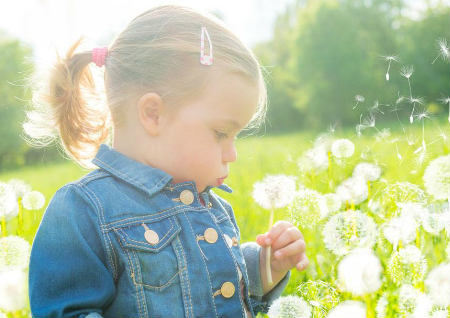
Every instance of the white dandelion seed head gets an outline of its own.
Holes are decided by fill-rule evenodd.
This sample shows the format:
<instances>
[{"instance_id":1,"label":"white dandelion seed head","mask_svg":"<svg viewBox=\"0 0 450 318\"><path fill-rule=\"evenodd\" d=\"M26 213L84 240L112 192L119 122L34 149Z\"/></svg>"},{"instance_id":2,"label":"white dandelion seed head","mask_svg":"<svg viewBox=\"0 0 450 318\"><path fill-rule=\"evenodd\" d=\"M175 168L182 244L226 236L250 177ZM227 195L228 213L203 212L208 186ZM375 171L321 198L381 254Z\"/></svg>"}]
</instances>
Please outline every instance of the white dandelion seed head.
<instances>
[{"instance_id":1,"label":"white dandelion seed head","mask_svg":"<svg viewBox=\"0 0 450 318\"><path fill-rule=\"evenodd\" d=\"M433 212L429 211L427 214L423 215L422 220L422 225L425 231L433 235L439 235L439 234L444 228L445 223L441 222L446 220L442 217L446 215L442 213Z\"/></svg>"},{"instance_id":2,"label":"white dandelion seed head","mask_svg":"<svg viewBox=\"0 0 450 318\"><path fill-rule=\"evenodd\" d=\"M347 300L342 302L332 309L329 313L327 317L328 318L366 318L366 306L363 302L351 300Z\"/></svg>"},{"instance_id":3,"label":"white dandelion seed head","mask_svg":"<svg viewBox=\"0 0 450 318\"><path fill-rule=\"evenodd\" d=\"M347 179L342 182L336 189L336 194L341 198L342 202L348 202L349 204L353 203L353 204L357 205L361 203L367 199L368 195L368 189L365 177L360 176L356 176Z\"/></svg>"},{"instance_id":4,"label":"white dandelion seed head","mask_svg":"<svg viewBox=\"0 0 450 318\"><path fill-rule=\"evenodd\" d=\"M435 311L431 313L431 318L447 318L448 316L448 310L446 309L439 309L435 310Z\"/></svg>"},{"instance_id":5,"label":"white dandelion seed head","mask_svg":"<svg viewBox=\"0 0 450 318\"><path fill-rule=\"evenodd\" d=\"M358 210L354 211L353 210L341 212L332 216L325 225L322 231L325 247L336 255L340 256L345 255L351 250L358 247L372 248L377 241L378 231L377 226L373 219L365 214Z\"/></svg>"},{"instance_id":6,"label":"white dandelion seed head","mask_svg":"<svg viewBox=\"0 0 450 318\"><path fill-rule=\"evenodd\" d=\"M337 158L347 158L352 156L354 152L355 148L354 143L348 139L339 139L335 141L334 141L332 145L331 150L332 154Z\"/></svg>"},{"instance_id":7,"label":"white dandelion seed head","mask_svg":"<svg viewBox=\"0 0 450 318\"><path fill-rule=\"evenodd\" d=\"M366 181L375 181L379 179L381 175L381 168L377 165L370 163L365 162L361 162L355 166L353 173L353 176L359 176L363 177Z\"/></svg>"},{"instance_id":8,"label":"white dandelion seed head","mask_svg":"<svg viewBox=\"0 0 450 318\"><path fill-rule=\"evenodd\" d=\"M326 170L328 167L329 162L328 159L328 154L326 148L322 146L317 146L305 152L299 159L297 163L299 170L302 172L314 171L319 172Z\"/></svg>"},{"instance_id":9,"label":"white dandelion seed head","mask_svg":"<svg viewBox=\"0 0 450 318\"><path fill-rule=\"evenodd\" d=\"M326 217L329 213L325 198L318 192L314 190L306 188L302 188L297 191L294 198L292 202L289 206L289 210L291 218L296 224L302 227L312 227L316 225L320 220Z\"/></svg>"},{"instance_id":10,"label":"white dandelion seed head","mask_svg":"<svg viewBox=\"0 0 450 318\"><path fill-rule=\"evenodd\" d=\"M332 143L334 142L335 138L329 133L322 133L315 139L314 144L314 148L322 148L322 150L326 153L331 150Z\"/></svg>"},{"instance_id":11,"label":"white dandelion seed head","mask_svg":"<svg viewBox=\"0 0 450 318\"><path fill-rule=\"evenodd\" d=\"M255 201L262 207L266 209L281 208L291 203L294 197L296 189L296 177L281 174L277 175L267 175L263 180L259 182L255 182L253 186L253 191L252 195Z\"/></svg>"},{"instance_id":12,"label":"white dandelion seed head","mask_svg":"<svg viewBox=\"0 0 450 318\"><path fill-rule=\"evenodd\" d=\"M445 97L445 98L438 99L439 102L445 105L446 104L450 104L450 95L449 97Z\"/></svg>"},{"instance_id":13,"label":"white dandelion seed head","mask_svg":"<svg viewBox=\"0 0 450 318\"><path fill-rule=\"evenodd\" d=\"M4 271L16 269L23 269L28 267L29 262L30 248L30 244L26 240L21 237L13 235L0 238L0 271Z\"/></svg>"},{"instance_id":14,"label":"white dandelion seed head","mask_svg":"<svg viewBox=\"0 0 450 318\"><path fill-rule=\"evenodd\" d=\"M377 141L383 141L390 137L391 135L390 129L388 128L384 128L377 132L377 133L375 137Z\"/></svg>"},{"instance_id":15,"label":"white dandelion seed head","mask_svg":"<svg viewBox=\"0 0 450 318\"><path fill-rule=\"evenodd\" d=\"M444 263L437 266L430 271L425 281L425 285L430 296L435 305L445 307L450 306L450 263Z\"/></svg>"},{"instance_id":16,"label":"white dandelion seed head","mask_svg":"<svg viewBox=\"0 0 450 318\"><path fill-rule=\"evenodd\" d=\"M25 309L28 307L28 276L26 271L18 269L14 269L16 270L0 271L0 309L9 312Z\"/></svg>"},{"instance_id":17,"label":"white dandelion seed head","mask_svg":"<svg viewBox=\"0 0 450 318\"><path fill-rule=\"evenodd\" d=\"M423 105L424 103L424 99L421 97L411 97L410 99L409 97L409 102L412 104L416 104Z\"/></svg>"},{"instance_id":18,"label":"white dandelion seed head","mask_svg":"<svg viewBox=\"0 0 450 318\"><path fill-rule=\"evenodd\" d=\"M305 300L300 297L292 295L287 296L283 296L276 299L271 305L267 314L271 318L311 318L311 309L309 305Z\"/></svg>"},{"instance_id":19,"label":"white dandelion seed head","mask_svg":"<svg viewBox=\"0 0 450 318\"><path fill-rule=\"evenodd\" d=\"M356 95L355 98L356 101L359 102L363 102L365 101L365 97L361 95Z\"/></svg>"},{"instance_id":20,"label":"white dandelion seed head","mask_svg":"<svg viewBox=\"0 0 450 318\"><path fill-rule=\"evenodd\" d=\"M399 291L398 304L400 313L404 316L414 318L418 318L429 317L429 314L432 309L432 303L429 297L425 294L420 291L409 284L405 284L400 287Z\"/></svg>"},{"instance_id":21,"label":"white dandelion seed head","mask_svg":"<svg viewBox=\"0 0 450 318\"><path fill-rule=\"evenodd\" d=\"M383 294L378 300L375 308L376 314L376 318L385 318L386 316L387 311L387 307L389 303L385 294Z\"/></svg>"},{"instance_id":22,"label":"white dandelion seed head","mask_svg":"<svg viewBox=\"0 0 450 318\"><path fill-rule=\"evenodd\" d=\"M427 270L427 262L418 248L413 245L408 245L398 251L393 253L388 261L386 272L392 281L399 286L402 284L412 284L414 285L423 280L425 274Z\"/></svg>"},{"instance_id":23,"label":"white dandelion seed head","mask_svg":"<svg viewBox=\"0 0 450 318\"><path fill-rule=\"evenodd\" d=\"M327 206L328 208L329 213L333 213L337 211L341 208L342 204L341 198L336 194L334 193L328 193L322 196L324 197Z\"/></svg>"},{"instance_id":24,"label":"white dandelion seed head","mask_svg":"<svg viewBox=\"0 0 450 318\"><path fill-rule=\"evenodd\" d=\"M338 266L338 282L342 290L352 293L355 296L361 296L375 292L380 288L382 283L380 278L382 271L382 267L379 259L371 249L363 248L358 248L353 250L342 259Z\"/></svg>"},{"instance_id":25,"label":"white dandelion seed head","mask_svg":"<svg viewBox=\"0 0 450 318\"><path fill-rule=\"evenodd\" d=\"M395 55L386 55L388 56L383 56L386 61L394 61L398 62L399 61L399 57Z\"/></svg>"},{"instance_id":26,"label":"white dandelion seed head","mask_svg":"<svg viewBox=\"0 0 450 318\"><path fill-rule=\"evenodd\" d=\"M11 185L1 182L0 183L0 218L4 216L7 221L17 216L19 209L18 201L14 189Z\"/></svg>"},{"instance_id":27,"label":"white dandelion seed head","mask_svg":"<svg viewBox=\"0 0 450 318\"><path fill-rule=\"evenodd\" d=\"M45 198L43 194L38 191L30 191L25 194L22 201L24 208L28 210L37 210L41 209L44 205L45 203Z\"/></svg>"},{"instance_id":28,"label":"white dandelion seed head","mask_svg":"<svg viewBox=\"0 0 450 318\"><path fill-rule=\"evenodd\" d=\"M438 40L439 52L439 56L440 56L445 60L449 60L450 58L450 49L448 45L447 40L444 38L442 38Z\"/></svg>"},{"instance_id":29,"label":"white dandelion seed head","mask_svg":"<svg viewBox=\"0 0 450 318\"><path fill-rule=\"evenodd\" d=\"M426 203L427 199L424 191L418 186L414 184L407 182L399 182L392 184L388 184L383 190L379 192L377 198L381 206L380 213L385 214L382 216L389 217L395 216L399 213L398 206L399 204L408 202L417 203Z\"/></svg>"},{"instance_id":30,"label":"white dandelion seed head","mask_svg":"<svg viewBox=\"0 0 450 318\"><path fill-rule=\"evenodd\" d=\"M431 161L425 170L423 178L426 191L431 195L437 200L448 200L450 196L450 154L445 156L441 156Z\"/></svg>"},{"instance_id":31,"label":"white dandelion seed head","mask_svg":"<svg viewBox=\"0 0 450 318\"><path fill-rule=\"evenodd\" d=\"M414 71L414 67L411 65L407 65L409 66L402 66L401 70L400 71L401 76L402 76L408 79L411 77Z\"/></svg>"},{"instance_id":32,"label":"white dandelion seed head","mask_svg":"<svg viewBox=\"0 0 450 318\"><path fill-rule=\"evenodd\" d=\"M12 187L16 194L16 197L19 198L23 198L24 194L32 190L31 186L25 182L19 179L12 179L8 181L8 184Z\"/></svg>"},{"instance_id":33,"label":"white dandelion seed head","mask_svg":"<svg viewBox=\"0 0 450 318\"><path fill-rule=\"evenodd\" d=\"M401 216L399 217L395 217L386 222L383 226L383 233L386 239L393 245L393 249L396 250L400 240L404 244L408 244L415 240L416 236L416 230L418 225L414 218L410 216Z\"/></svg>"},{"instance_id":34,"label":"white dandelion seed head","mask_svg":"<svg viewBox=\"0 0 450 318\"><path fill-rule=\"evenodd\" d=\"M340 300L339 294L335 288L329 283L324 281L318 280L316 281L310 280L302 283L297 287L298 292L304 299L308 301L312 308L312 312L313 318L325 317L330 309L338 304Z\"/></svg>"},{"instance_id":35,"label":"white dandelion seed head","mask_svg":"<svg viewBox=\"0 0 450 318\"><path fill-rule=\"evenodd\" d=\"M397 203L397 207L399 208L399 215L403 217L411 217L416 221L418 225L423 223L422 222L424 217L429 214L429 212L428 208L421 203L411 202L406 202L402 203Z\"/></svg>"}]
</instances>

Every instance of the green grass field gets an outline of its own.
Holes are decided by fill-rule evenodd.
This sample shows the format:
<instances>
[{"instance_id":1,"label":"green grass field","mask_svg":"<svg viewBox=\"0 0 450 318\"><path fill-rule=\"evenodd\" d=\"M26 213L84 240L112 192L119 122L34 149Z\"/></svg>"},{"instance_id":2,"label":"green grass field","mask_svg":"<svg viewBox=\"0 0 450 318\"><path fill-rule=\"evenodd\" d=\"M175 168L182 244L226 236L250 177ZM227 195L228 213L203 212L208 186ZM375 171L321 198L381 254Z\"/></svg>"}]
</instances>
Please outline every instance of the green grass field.
<instances>
[{"instance_id":1,"label":"green grass field","mask_svg":"<svg viewBox=\"0 0 450 318\"><path fill-rule=\"evenodd\" d=\"M333 192L337 182L351 175L354 166L360 161L377 162L383 171L382 177L389 182L408 181L423 187L422 175L425 167L430 160L449 153L449 123L443 122L426 127L427 156L422 164L417 163L415 151L421 144L422 132L420 125L411 131L417 140L412 146L403 141L392 142L396 137L405 138L400 129L392 130L392 134L387 140L377 140L374 134L363 134L361 138L356 137L353 131L335 132L335 138L350 138L355 144L355 152L353 156L341 164L335 164L329 171L318 174L299 175L296 158L312 146L317 135L312 133L300 133L269 137L249 137L237 140L238 160L230 166L230 173L226 183L235 191L229 194L217 189L213 190L231 203L234 209L241 232L242 242L254 241L257 234L267 231L269 211L264 210L255 203L252 197L253 184L268 174L280 174L297 175L300 183L323 193ZM69 182L78 178L87 173L73 163L67 162L48 166L36 166L0 174L0 181L5 182L14 177L23 180L46 196L46 205L57 189ZM326 251L322 242L321 229L301 229L304 234L307 245L307 254L311 263L307 270L301 273L295 270L284 294L294 294L299 283L313 279L321 279L334 283L336 259L330 252ZM31 244L44 210L44 208L33 215L25 210L25 237ZM275 220L288 219L288 213L284 208L276 211ZM7 224L7 234L15 234L17 222L15 218ZM321 269L316 263L318 256L326 258L326 264ZM445 256L436 256L429 264L444 260ZM445 245L442 237L442 243L429 247L439 249ZM429 255L436 253L442 255L442 251L429 250ZM335 181L330 186L330 178ZM403 159L399 159L399 153Z\"/></svg>"}]
</instances>

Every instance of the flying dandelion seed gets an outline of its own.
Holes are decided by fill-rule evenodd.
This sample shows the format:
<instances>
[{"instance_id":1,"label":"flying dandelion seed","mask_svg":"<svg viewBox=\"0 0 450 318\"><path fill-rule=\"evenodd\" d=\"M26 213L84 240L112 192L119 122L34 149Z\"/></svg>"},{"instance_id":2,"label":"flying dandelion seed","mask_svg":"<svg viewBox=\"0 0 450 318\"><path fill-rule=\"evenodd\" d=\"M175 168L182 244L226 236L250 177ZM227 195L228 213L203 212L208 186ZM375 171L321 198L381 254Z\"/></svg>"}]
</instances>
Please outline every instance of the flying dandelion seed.
<instances>
[{"instance_id":1,"label":"flying dandelion seed","mask_svg":"<svg viewBox=\"0 0 450 318\"><path fill-rule=\"evenodd\" d=\"M382 283L380 278L382 271L382 267L379 259L371 249L362 248L358 248L353 250L342 259L338 266L338 283L341 289L351 293L355 296L361 296L376 292L381 287Z\"/></svg>"},{"instance_id":2,"label":"flying dandelion seed","mask_svg":"<svg viewBox=\"0 0 450 318\"><path fill-rule=\"evenodd\" d=\"M411 97L409 100L409 101L413 106L409 119L411 124L413 123L414 119L414 113L416 105L416 104L421 105L425 104L424 103L424 101L422 97Z\"/></svg>"},{"instance_id":3,"label":"flying dandelion seed","mask_svg":"<svg viewBox=\"0 0 450 318\"><path fill-rule=\"evenodd\" d=\"M414 71L414 67L411 65L407 66L402 66L400 73L401 75L407 79L409 88L410 96L410 100L413 99L412 92L410 77L411 77ZM410 120L411 122L411 117Z\"/></svg>"},{"instance_id":4,"label":"flying dandelion seed","mask_svg":"<svg viewBox=\"0 0 450 318\"><path fill-rule=\"evenodd\" d=\"M389 128L384 128L379 132L378 132L376 136L375 135L376 140L380 142L380 141L384 141L391 136L391 133Z\"/></svg>"},{"instance_id":5,"label":"flying dandelion seed","mask_svg":"<svg viewBox=\"0 0 450 318\"><path fill-rule=\"evenodd\" d=\"M351 250L358 247L372 248L376 242L378 233L377 225L372 218L358 210L354 211L350 210L333 215L325 225L322 231L325 247L336 255L341 256L346 255Z\"/></svg>"},{"instance_id":6,"label":"flying dandelion seed","mask_svg":"<svg viewBox=\"0 0 450 318\"><path fill-rule=\"evenodd\" d=\"M363 103L365 100L364 96L360 95L356 95L355 98L356 103L354 107L351 109L356 109L359 104L359 103Z\"/></svg>"},{"instance_id":7,"label":"flying dandelion seed","mask_svg":"<svg viewBox=\"0 0 450 318\"><path fill-rule=\"evenodd\" d=\"M398 56L392 55L390 56L383 56L388 63L388 65L387 70L385 75L386 79L386 81L389 81L390 77L389 73L391 65L391 64L393 61L398 62Z\"/></svg>"},{"instance_id":8,"label":"flying dandelion seed","mask_svg":"<svg viewBox=\"0 0 450 318\"><path fill-rule=\"evenodd\" d=\"M427 262L419 249L414 245L407 245L403 248L394 252L388 261L386 272L392 281L398 286L402 284L410 284L414 285L423 280L425 274L427 270Z\"/></svg>"},{"instance_id":9,"label":"flying dandelion seed","mask_svg":"<svg viewBox=\"0 0 450 318\"><path fill-rule=\"evenodd\" d=\"M437 56L433 61L431 64L435 64L433 63L440 57L445 61L449 61L450 57L450 49L448 45L447 40L444 38L440 39L438 41L439 52Z\"/></svg>"},{"instance_id":10,"label":"flying dandelion seed","mask_svg":"<svg viewBox=\"0 0 450 318\"><path fill-rule=\"evenodd\" d=\"M271 318L311 318L311 308L309 304L303 299L297 296L293 295L283 296L276 299L271 305L267 314Z\"/></svg>"}]
</instances>

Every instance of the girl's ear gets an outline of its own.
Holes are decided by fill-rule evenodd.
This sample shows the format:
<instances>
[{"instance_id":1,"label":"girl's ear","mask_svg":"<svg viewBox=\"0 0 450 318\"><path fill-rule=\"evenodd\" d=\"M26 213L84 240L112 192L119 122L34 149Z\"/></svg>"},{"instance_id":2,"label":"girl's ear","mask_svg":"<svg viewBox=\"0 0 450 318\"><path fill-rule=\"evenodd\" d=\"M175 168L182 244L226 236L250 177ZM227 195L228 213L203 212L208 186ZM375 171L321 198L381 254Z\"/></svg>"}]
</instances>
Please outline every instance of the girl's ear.
<instances>
[{"instance_id":1,"label":"girl's ear","mask_svg":"<svg viewBox=\"0 0 450 318\"><path fill-rule=\"evenodd\" d=\"M157 136L160 132L162 127L162 117L166 110L164 103L162 99L159 94L153 93L146 93L137 101L138 115L139 121L142 126L146 132L153 136Z\"/></svg>"}]
</instances>

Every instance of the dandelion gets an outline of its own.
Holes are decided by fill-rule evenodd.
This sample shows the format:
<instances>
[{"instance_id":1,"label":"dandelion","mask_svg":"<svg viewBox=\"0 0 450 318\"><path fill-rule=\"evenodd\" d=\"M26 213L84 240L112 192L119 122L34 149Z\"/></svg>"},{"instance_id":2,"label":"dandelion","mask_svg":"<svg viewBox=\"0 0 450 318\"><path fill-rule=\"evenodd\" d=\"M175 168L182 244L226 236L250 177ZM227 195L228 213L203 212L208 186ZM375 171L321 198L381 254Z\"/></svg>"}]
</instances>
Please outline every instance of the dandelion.
<instances>
[{"instance_id":1,"label":"dandelion","mask_svg":"<svg viewBox=\"0 0 450 318\"><path fill-rule=\"evenodd\" d=\"M326 217L329 213L326 201L323 196L319 193L317 191L305 188L301 188L296 194L292 203L289 207L290 214L293 221L297 224L302 227L312 227L318 222L322 219Z\"/></svg>"},{"instance_id":2,"label":"dandelion","mask_svg":"<svg viewBox=\"0 0 450 318\"><path fill-rule=\"evenodd\" d=\"M318 146L309 150L304 154L300 157L297 163L298 167L301 172L305 172L312 171L320 172L327 169L329 164L328 156L326 148L322 146Z\"/></svg>"},{"instance_id":3,"label":"dandelion","mask_svg":"<svg viewBox=\"0 0 450 318\"><path fill-rule=\"evenodd\" d=\"M342 204L342 202L340 198L337 194L332 193L328 193L328 194L323 195L323 197L325 200L328 210L329 213L333 213L337 211L341 208Z\"/></svg>"},{"instance_id":4,"label":"dandelion","mask_svg":"<svg viewBox=\"0 0 450 318\"><path fill-rule=\"evenodd\" d=\"M321 280L315 281L310 280L300 284L297 289L301 296L308 302L312 309L312 318L324 318L330 309L338 304L340 300L339 294L333 286L329 283Z\"/></svg>"},{"instance_id":5,"label":"dandelion","mask_svg":"<svg viewBox=\"0 0 450 318\"><path fill-rule=\"evenodd\" d=\"M4 217L6 221L14 217L18 214L19 208L15 190L12 186L5 183L0 182L0 218Z\"/></svg>"},{"instance_id":6,"label":"dandelion","mask_svg":"<svg viewBox=\"0 0 450 318\"><path fill-rule=\"evenodd\" d=\"M336 255L340 256L345 255L351 250L358 247L372 248L376 242L378 233L378 230L376 224L373 219L360 211L356 210L347 211L341 212L331 217L324 227L322 231L325 247Z\"/></svg>"},{"instance_id":7,"label":"dandelion","mask_svg":"<svg viewBox=\"0 0 450 318\"><path fill-rule=\"evenodd\" d=\"M414 67L411 65L407 66L402 66L400 73L401 75L402 76L408 79L411 77L414 71Z\"/></svg>"},{"instance_id":8,"label":"dandelion","mask_svg":"<svg viewBox=\"0 0 450 318\"><path fill-rule=\"evenodd\" d=\"M397 216L399 211L398 208L398 204L410 202L415 203L422 203L426 202L426 197L425 192L416 185L408 182L398 182L396 183L387 185L383 190L378 193L379 201L381 207L380 211L384 217L388 217Z\"/></svg>"},{"instance_id":9,"label":"dandelion","mask_svg":"<svg viewBox=\"0 0 450 318\"><path fill-rule=\"evenodd\" d=\"M398 251L394 252L390 258L387 265L386 272L391 279L395 284L399 286L402 284L412 284L414 285L421 281L422 281L427 269L427 261L423 256L421 252L416 246L412 245L407 245Z\"/></svg>"},{"instance_id":10,"label":"dandelion","mask_svg":"<svg viewBox=\"0 0 450 318\"><path fill-rule=\"evenodd\" d=\"M433 60L432 65L440 56L444 61L448 61L450 58L450 49L448 45L447 40L444 38L438 40L439 52L439 53L435 59Z\"/></svg>"},{"instance_id":11,"label":"dandelion","mask_svg":"<svg viewBox=\"0 0 450 318\"><path fill-rule=\"evenodd\" d=\"M358 108L356 107L360 104L358 103L363 103L365 100L364 96L360 95L356 95L355 98L356 103L354 107L353 108L353 109Z\"/></svg>"},{"instance_id":12,"label":"dandelion","mask_svg":"<svg viewBox=\"0 0 450 318\"><path fill-rule=\"evenodd\" d=\"M322 148L322 149L325 153L331 150L331 146L334 140L334 139L330 133L322 133L315 139L314 144L314 148Z\"/></svg>"},{"instance_id":13,"label":"dandelion","mask_svg":"<svg viewBox=\"0 0 450 318\"><path fill-rule=\"evenodd\" d=\"M437 200L448 200L450 196L450 154L445 156L441 156L431 161L425 170L423 178L426 191L431 195Z\"/></svg>"},{"instance_id":14,"label":"dandelion","mask_svg":"<svg viewBox=\"0 0 450 318\"><path fill-rule=\"evenodd\" d=\"M433 235L439 235L439 234L444 228L444 223L442 218L443 214L429 211L425 214L422 217L422 225L425 231Z\"/></svg>"},{"instance_id":15,"label":"dandelion","mask_svg":"<svg viewBox=\"0 0 450 318\"><path fill-rule=\"evenodd\" d=\"M366 305L363 303L359 301L349 300L345 300L347 301L342 302L332 309L329 313L327 317L328 318L366 318Z\"/></svg>"},{"instance_id":16,"label":"dandelion","mask_svg":"<svg viewBox=\"0 0 450 318\"><path fill-rule=\"evenodd\" d=\"M424 103L424 99L421 97L412 97L412 95L409 99L409 102L414 105L413 106L410 116L410 123L412 124L414 120L414 113L416 105L416 104L421 105L425 104Z\"/></svg>"},{"instance_id":17,"label":"dandelion","mask_svg":"<svg viewBox=\"0 0 450 318\"><path fill-rule=\"evenodd\" d=\"M38 210L42 208L44 206L45 202L45 198L43 194L38 191L30 191L24 195L23 200L22 202L25 209L30 210Z\"/></svg>"},{"instance_id":18,"label":"dandelion","mask_svg":"<svg viewBox=\"0 0 450 318\"><path fill-rule=\"evenodd\" d=\"M0 271L0 309L5 311L10 312L26 309L28 306L28 285L27 272L23 270L19 269L13 269L15 270Z\"/></svg>"},{"instance_id":19,"label":"dandelion","mask_svg":"<svg viewBox=\"0 0 450 318\"><path fill-rule=\"evenodd\" d=\"M381 168L377 165L365 162L360 162L362 163L357 164L353 171L353 177L361 176L363 178L367 181L375 181L379 179L381 175Z\"/></svg>"},{"instance_id":20,"label":"dandelion","mask_svg":"<svg viewBox=\"0 0 450 318\"><path fill-rule=\"evenodd\" d=\"M22 269L28 267L30 250L30 244L24 239L18 236L11 235L6 237L0 238L0 271L10 270L15 269Z\"/></svg>"},{"instance_id":21,"label":"dandelion","mask_svg":"<svg viewBox=\"0 0 450 318\"><path fill-rule=\"evenodd\" d=\"M338 277L339 285L343 290L351 293L355 296L361 296L375 292L380 288L382 283L380 278L382 271L380 260L378 258L371 249L361 248L353 250L342 259L338 266Z\"/></svg>"},{"instance_id":22,"label":"dandelion","mask_svg":"<svg viewBox=\"0 0 450 318\"><path fill-rule=\"evenodd\" d=\"M391 135L390 129L388 128L384 128L380 130L375 137L377 141L383 141L390 137Z\"/></svg>"},{"instance_id":23,"label":"dandelion","mask_svg":"<svg viewBox=\"0 0 450 318\"><path fill-rule=\"evenodd\" d=\"M398 301L399 311L401 315L414 318L420 318L429 316L429 313L432 309L432 303L429 297L425 294L420 291L409 284L405 284L400 287L398 295Z\"/></svg>"},{"instance_id":24,"label":"dandelion","mask_svg":"<svg viewBox=\"0 0 450 318\"><path fill-rule=\"evenodd\" d=\"M283 207L291 203L295 196L296 184L296 178L292 176L280 175L268 175L260 182L255 182L252 195L255 201L261 206L266 209L270 209L269 226L269 231L272 226L274 215L274 209ZM271 246L266 246L266 266L267 280L270 286L273 283L271 273L270 262Z\"/></svg>"},{"instance_id":25,"label":"dandelion","mask_svg":"<svg viewBox=\"0 0 450 318\"><path fill-rule=\"evenodd\" d=\"M16 194L16 198L23 198L23 197L26 193L31 191L31 186L25 182L19 179L12 179L8 181L8 184L12 187Z\"/></svg>"},{"instance_id":26,"label":"dandelion","mask_svg":"<svg viewBox=\"0 0 450 318\"><path fill-rule=\"evenodd\" d=\"M414 218L409 216L401 216L390 219L383 227L383 233L386 239L393 245L393 249L396 250L399 243L407 244L413 242L416 237L416 230L418 225Z\"/></svg>"},{"instance_id":27,"label":"dandelion","mask_svg":"<svg viewBox=\"0 0 450 318\"><path fill-rule=\"evenodd\" d=\"M389 81L390 77L389 73L392 60L393 61L398 62L398 56L392 55L390 56L382 56L384 57L387 62L388 60L388 65L387 70L385 75L386 79L386 81Z\"/></svg>"},{"instance_id":28,"label":"dandelion","mask_svg":"<svg viewBox=\"0 0 450 318\"><path fill-rule=\"evenodd\" d=\"M333 155L338 158L347 158L352 156L354 152L355 148L353 142L348 139L339 139L333 142L331 150Z\"/></svg>"},{"instance_id":29,"label":"dandelion","mask_svg":"<svg viewBox=\"0 0 450 318\"><path fill-rule=\"evenodd\" d=\"M343 202L350 202L356 205L360 204L368 198L368 188L366 185L366 181L364 177L357 175L359 176L352 177L345 180L336 188L336 194L340 197Z\"/></svg>"},{"instance_id":30,"label":"dandelion","mask_svg":"<svg viewBox=\"0 0 450 318\"><path fill-rule=\"evenodd\" d=\"M432 300L434 304L444 307L450 306L450 263L443 263L431 270L427 277L425 281L425 285Z\"/></svg>"},{"instance_id":31,"label":"dandelion","mask_svg":"<svg viewBox=\"0 0 450 318\"><path fill-rule=\"evenodd\" d=\"M276 299L271 305L267 314L271 318L311 318L311 309L307 302L303 299L297 296L291 295L289 296L283 296Z\"/></svg>"}]
</instances>

